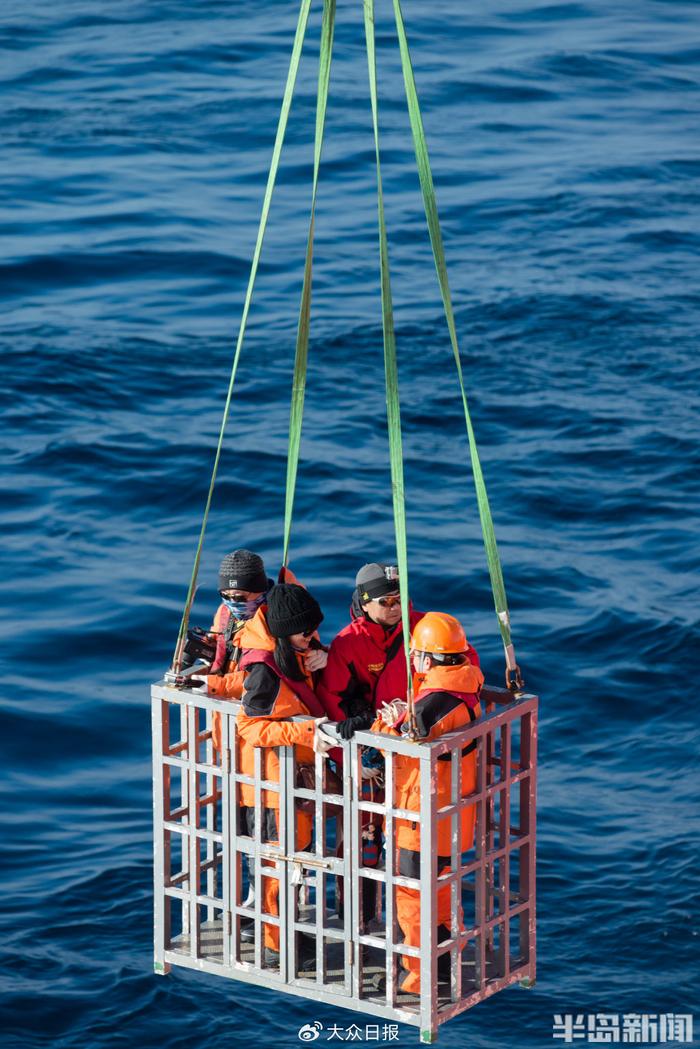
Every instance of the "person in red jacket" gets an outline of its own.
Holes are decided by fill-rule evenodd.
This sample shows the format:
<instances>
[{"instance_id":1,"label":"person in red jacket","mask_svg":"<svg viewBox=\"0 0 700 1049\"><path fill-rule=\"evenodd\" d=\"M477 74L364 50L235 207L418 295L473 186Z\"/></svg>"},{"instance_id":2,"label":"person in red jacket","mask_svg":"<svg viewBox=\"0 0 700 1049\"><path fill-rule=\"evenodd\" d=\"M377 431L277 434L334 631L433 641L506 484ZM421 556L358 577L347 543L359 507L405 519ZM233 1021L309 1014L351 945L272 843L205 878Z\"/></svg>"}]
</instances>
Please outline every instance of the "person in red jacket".
<instances>
[{"instance_id":1,"label":"person in red jacket","mask_svg":"<svg viewBox=\"0 0 700 1049\"><path fill-rule=\"evenodd\" d=\"M349 740L357 730L369 729L383 701L407 695L407 672L403 641L398 569L393 565L374 562L363 565L357 574L351 605L351 622L332 640L326 665L316 691L330 720L339 722L338 731L343 739ZM382 824L366 816L363 822L362 866L375 867L380 863L382 847ZM378 906L379 883L363 877L362 885L360 925L366 928ZM363 779L361 796L380 803L384 795L378 781ZM369 750L365 755L371 766L382 758ZM411 628L421 619L421 613L410 611ZM342 761L342 751L335 747L330 756L337 761ZM363 761L363 777L377 773Z\"/></svg>"},{"instance_id":2,"label":"person in red jacket","mask_svg":"<svg viewBox=\"0 0 700 1049\"><path fill-rule=\"evenodd\" d=\"M356 730L370 728L377 710L383 702L399 697L405 698L407 690L407 671L404 653L398 570L395 566L376 562L364 565L357 574L351 607L351 622L343 628L331 643L327 664L319 682L318 693L330 720L340 722L338 731L344 739L350 739ZM412 631L423 614L410 609L410 626Z\"/></svg>"},{"instance_id":3,"label":"person in red jacket","mask_svg":"<svg viewBox=\"0 0 700 1049\"><path fill-rule=\"evenodd\" d=\"M370 727L378 710L384 702L407 697L407 671L403 643L398 568L382 563L369 563L362 567L356 576L356 586L352 599L350 624L343 628L331 643L327 664L319 682L318 693L330 720L340 722L339 731L344 739L350 739L355 731ZM409 613L411 633L424 614L411 609ZM478 654L467 644L467 656L473 665L479 666Z\"/></svg>"},{"instance_id":4,"label":"person in red jacket","mask_svg":"<svg viewBox=\"0 0 700 1049\"><path fill-rule=\"evenodd\" d=\"M471 658L472 649L458 620L445 613L427 612L413 632L411 645L414 668L420 684L416 691L414 709L419 740L429 742L444 734L467 727L480 716L479 693L484 681L483 673ZM420 822L396 819L394 823L399 875L412 878L420 877ZM420 789L417 760L408 756L394 755L394 805L398 808L420 812ZM396 886L397 919L407 945L420 947L420 896L419 889ZM407 705L402 699L383 705L371 731L400 736L407 728ZM437 874L449 871L452 851L452 818L448 816L437 821ZM446 760L438 760L437 782L433 786L438 810L452 803L452 763L448 754ZM451 887L447 885L439 889L437 895L438 943L452 936ZM461 788L463 797L470 796L476 789L476 745L472 742L461 751ZM406 971L398 986L403 993L420 994L420 958L404 955L401 960ZM464 805L460 815L460 854L468 851L473 845L475 814L474 805ZM445 953L438 958L438 978L449 979L450 953ZM462 929L462 910L458 903L457 924Z\"/></svg>"}]
</instances>

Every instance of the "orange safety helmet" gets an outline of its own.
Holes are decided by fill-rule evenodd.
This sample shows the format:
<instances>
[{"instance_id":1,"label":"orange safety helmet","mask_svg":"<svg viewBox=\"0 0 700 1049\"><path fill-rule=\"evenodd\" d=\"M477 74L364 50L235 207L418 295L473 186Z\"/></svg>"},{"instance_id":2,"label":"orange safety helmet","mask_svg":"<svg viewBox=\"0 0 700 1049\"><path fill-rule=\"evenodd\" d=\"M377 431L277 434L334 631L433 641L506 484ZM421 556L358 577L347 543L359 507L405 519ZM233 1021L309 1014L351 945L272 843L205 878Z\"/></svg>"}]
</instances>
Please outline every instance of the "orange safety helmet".
<instances>
[{"instance_id":1,"label":"orange safety helmet","mask_svg":"<svg viewBox=\"0 0 700 1049\"><path fill-rule=\"evenodd\" d=\"M411 646L414 651L438 654L457 654L466 652L468 645L466 635L459 621L454 617L448 614L440 612L427 612L414 628L411 640Z\"/></svg>"}]
</instances>

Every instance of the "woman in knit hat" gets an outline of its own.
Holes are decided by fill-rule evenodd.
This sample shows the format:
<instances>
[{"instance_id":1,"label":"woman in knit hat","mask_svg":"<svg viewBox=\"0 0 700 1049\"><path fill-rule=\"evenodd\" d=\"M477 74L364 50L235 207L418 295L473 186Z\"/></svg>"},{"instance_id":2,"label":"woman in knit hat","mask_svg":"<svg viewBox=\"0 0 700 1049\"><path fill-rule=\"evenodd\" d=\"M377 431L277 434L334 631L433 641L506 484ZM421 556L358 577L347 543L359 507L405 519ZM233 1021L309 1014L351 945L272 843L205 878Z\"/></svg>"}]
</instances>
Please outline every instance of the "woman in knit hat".
<instances>
[{"instance_id":1,"label":"woman in knit hat","mask_svg":"<svg viewBox=\"0 0 700 1049\"><path fill-rule=\"evenodd\" d=\"M239 667L246 673L241 708L237 718L238 767L245 776L253 777L255 772L255 748L263 748L263 780L279 783L279 762L276 747L294 746L297 766L314 764L314 752L327 753L334 741L321 730L327 719L315 693L314 667L319 670L325 663L325 651L320 648L316 632L323 618L319 604L304 587L294 584L277 584L268 592L267 601L243 627L239 638L243 653ZM265 789L262 793L262 810L259 826L260 841L275 846L279 843L279 792ZM265 966L279 968L279 926L263 923ZM264 877L264 871L271 861L262 861L263 913L278 915L278 879ZM296 840L290 851L304 850L311 843L313 818L309 812L296 811ZM255 791L253 785L240 783L240 791L248 833L254 837L256 833ZM315 943L301 933L297 945L297 970L306 971L315 967ZM306 721L292 721L288 719L307 714Z\"/></svg>"}]
</instances>

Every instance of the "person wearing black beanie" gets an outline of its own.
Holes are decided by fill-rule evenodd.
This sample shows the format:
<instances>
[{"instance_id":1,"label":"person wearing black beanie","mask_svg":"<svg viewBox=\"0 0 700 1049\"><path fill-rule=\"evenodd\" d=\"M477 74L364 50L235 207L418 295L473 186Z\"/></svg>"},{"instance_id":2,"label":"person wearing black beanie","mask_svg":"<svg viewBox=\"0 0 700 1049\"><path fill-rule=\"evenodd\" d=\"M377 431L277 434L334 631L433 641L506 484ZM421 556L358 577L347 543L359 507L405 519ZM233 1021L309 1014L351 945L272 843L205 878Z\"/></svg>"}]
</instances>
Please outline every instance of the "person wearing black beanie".
<instances>
[{"instance_id":1,"label":"person wearing black beanie","mask_svg":"<svg viewBox=\"0 0 700 1049\"><path fill-rule=\"evenodd\" d=\"M312 638L324 617L318 603L305 588L297 584L277 584L269 592L265 616L270 634L276 639L274 658L285 675L293 680L302 680L306 671L316 672L324 667L328 656L324 650L312 644ZM298 654L303 655L303 670Z\"/></svg>"},{"instance_id":2,"label":"person wearing black beanie","mask_svg":"<svg viewBox=\"0 0 700 1049\"><path fill-rule=\"evenodd\" d=\"M206 684L208 695L221 700L240 699L243 692L245 676L239 665L242 652L240 641L241 632L246 622L254 617L259 608L263 607L268 591L273 587L273 581L268 578L262 556L245 548L239 548L224 556L218 571L218 588L221 601L214 618L210 632L216 642L216 653L210 668L203 667L188 679L194 688ZM215 751L220 755L222 748L222 715L215 711L212 715L212 740ZM253 939L253 922L241 922L241 939L248 940ZM249 880L251 885L248 903L253 899L254 866L252 858L248 857Z\"/></svg>"},{"instance_id":3,"label":"person wearing black beanie","mask_svg":"<svg viewBox=\"0 0 700 1049\"><path fill-rule=\"evenodd\" d=\"M265 601L273 582L267 575L263 560L259 555L245 548L232 551L223 558L218 573L218 589L222 601L214 617L211 630L216 639L216 654L211 666L206 673L206 681L209 695L223 699L239 699L243 689L243 673L237 668L240 649L238 638L244 622L252 618ZM220 718L215 714L213 727L215 748L220 749ZM205 683L200 674L191 678L192 684Z\"/></svg>"},{"instance_id":4,"label":"person wearing black beanie","mask_svg":"<svg viewBox=\"0 0 700 1049\"><path fill-rule=\"evenodd\" d=\"M245 685L236 724L240 745L238 769L247 777L256 775L255 751L263 751L263 778L269 782L278 782L280 777L278 747L294 746L297 769L314 765L314 752L327 754L334 741L321 728L328 720L315 694L315 678L311 667L325 665L326 653L315 635L324 616L317 602L301 585L284 583L273 586L267 596L267 602L243 628L240 638L243 653L240 665L245 674ZM277 846L279 839L279 791L262 790L262 812L253 785L241 782L240 796L247 833L254 838L257 828L263 841ZM268 968L280 969L280 926L263 922L264 945L263 964ZM263 913L278 915L279 880L264 876L271 861L262 862L261 879L263 898L261 905ZM316 943L304 934L299 934L297 958L299 972L316 968ZM312 814L297 808L295 848L302 850L308 847L312 838Z\"/></svg>"},{"instance_id":5,"label":"person wearing black beanie","mask_svg":"<svg viewBox=\"0 0 700 1049\"><path fill-rule=\"evenodd\" d=\"M218 586L220 593L231 591L238 593L242 592L258 594L267 591L271 585L271 581L267 577L262 557L246 549L238 549L224 556L219 569Z\"/></svg>"},{"instance_id":6,"label":"person wearing black beanie","mask_svg":"<svg viewBox=\"0 0 700 1049\"><path fill-rule=\"evenodd\" d=\"M324 618L318 603L306 589L298 584L281 583L272 587L268 595L266 619L271 634L275 637L289 637L296 634L313 634Z\"/></svg>"}]
</instances>

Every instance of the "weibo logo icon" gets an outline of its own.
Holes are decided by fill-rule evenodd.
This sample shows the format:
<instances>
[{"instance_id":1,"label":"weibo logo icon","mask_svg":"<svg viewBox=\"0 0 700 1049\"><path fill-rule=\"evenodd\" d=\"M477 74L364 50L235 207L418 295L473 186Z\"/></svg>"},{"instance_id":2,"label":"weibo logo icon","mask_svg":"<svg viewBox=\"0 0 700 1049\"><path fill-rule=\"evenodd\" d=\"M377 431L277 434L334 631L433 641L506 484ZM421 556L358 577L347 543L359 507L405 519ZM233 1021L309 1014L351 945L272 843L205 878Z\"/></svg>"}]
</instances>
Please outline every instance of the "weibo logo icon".
<instances>
[{"instance_id":1,"label":"weibo logo icon","mask_svg":"<svg viewBox=\"0 0 700 1049\"><path fill-rule=\"evenodd\" d=\"M317 1039L320 1033L323 1028L323 1024L319 1021L314 1021L313 1024L306 1024L299 1029L298 1036L299 1040L306 1042L311 1042Z\"/></svg>"}]
</instances>

